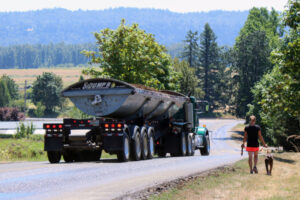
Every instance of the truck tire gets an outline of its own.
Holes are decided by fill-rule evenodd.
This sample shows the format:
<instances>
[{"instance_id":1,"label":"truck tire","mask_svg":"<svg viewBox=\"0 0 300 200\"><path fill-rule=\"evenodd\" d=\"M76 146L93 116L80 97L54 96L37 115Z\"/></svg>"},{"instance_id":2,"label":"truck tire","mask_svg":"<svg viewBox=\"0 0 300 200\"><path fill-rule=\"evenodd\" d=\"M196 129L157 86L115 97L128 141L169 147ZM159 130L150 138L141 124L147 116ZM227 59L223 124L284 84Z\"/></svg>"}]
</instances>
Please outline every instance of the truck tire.
<instances>
[{"instance_id":1,"label":"truck tire","mask_svg":"<svg viewBox=\"0 0 300 200\"><path fill-rule=\"evenodd\" d=\"M205 143L204 148L200 148L200 151L201 155L206 156L208 156L210 153L210 139L208 133L205 137Z\"/></svg>"},{"instance_id":2,"label":"truck tire","mask_svg":"<svg viewBox=\"0 0 300 200\"><path fill-rule=\"evenodd\" d=\"M188 134L186 140L187 138L187 156L193 156L194 155L194 151L193 138L191 134Z\"/></svg>"},{"instance_id":3,"label":"truck tire","mask_svg":"<svg viewBox=\"0 0 300 200\"><path fill-rule=\"evenodd\" d=\"M146 160L148 157L148 149L149 151L148 145L149 143L147 133L145 128L144 130L141 136L142 136L141 139L142 142L141 145L142 143L141 148L141 158L142 160Z\"/></svg>"},{"instance_id":4,"label":"truck tire","mask_svg":"<svg viewBox=\"0 0 300 200\"><path fill-rule=\"evenodd\" d=\"M98 150L100 151L96 151L92 152L92 161L99 161L101 157L102 153L102 150Z\"/></svg>"},{"instance_id":5,"label":"truck tire","mask_svg":"<svg viewBox=\"0 0 300 200\"><path fill-rule=\"evenodd\" d=\"M148 145L148 159L152 159L154 157L155 151L155 141L153 132L151 132L149 136Z\"/></svg>"},{"instance_id":6,"label":"truck tire","mask_svg":"<svg viewBox=\"0 0 300 200\"><path fill-rule=\"evenodd\" d=\"M129 160L130 156L130 147L129 138L127 134L124 134L123 139L123 147L122 151L121 151L117 154L117 158L119 162L127 162Z\"/></svg>"},{"instance_id":7,"label":"truck tire","mask_svg":"<svg viewBox=\"0 0 300 200\"><path fill-rule=\"evenodd\" d=\"M162 158L165 157L166 157L166 151L165 153L164 149L160 148L158 151L158 157Z\"/></svg>"},{"instance_id":8,"label":"truck tire","mask_svg":"<svg viewBox=\"0 0 300 200\"><path fill-rule=\"evenodd\" d=\"M184 132L183 131L180 135L180 145L179 149L180 147L180 152L179 156L185 156L187 153L187 148L186 148L187 146L186 141L186 137Z\"/></svg>"},{"instance_id":9,"label":"truck tire","mask_svg":"<svg viewBox=\"0 0 300 200\"><path fill-rule=\"evenodd\" d=\"M63 155L62 153L64 161L67 163L73 162L75 159L74 158L74 154L72 152L68 151L69 152L63 152Z\"/></svg>"},{"instance_id":10,"label":"truck tire","mask_svg":"<svg viewBox=\"0 0 300 200\"><path fill-rule=\"evenodd\" d=\"M48 159L50 163L59 163L61 159L61 152L55 151L47 151L47 153Z\"/></svg>"},{"instance_id":11,"label":"truck tire","mask_svg":"<svg viewBox=\"0 0 300 200\"><path fill-rule=\"evenodd\" d=\"M84 152L85 159L83 160L88 161L99 161L101 156L102 151L88 151Z\"/></svg>"},{"instance_id":12,"label":"truck tire","mask_svg":"<svg viewBox=\"0 0 300 200\"><path fill-rule=\"evenodd\" d=\"M132 144L131 147L132 147L131 154L131 159L135 161L137 161L141 159L142 145L141 139L141 135L139 131L137 131L131 144Z\"/></svg>"}]
</instances>

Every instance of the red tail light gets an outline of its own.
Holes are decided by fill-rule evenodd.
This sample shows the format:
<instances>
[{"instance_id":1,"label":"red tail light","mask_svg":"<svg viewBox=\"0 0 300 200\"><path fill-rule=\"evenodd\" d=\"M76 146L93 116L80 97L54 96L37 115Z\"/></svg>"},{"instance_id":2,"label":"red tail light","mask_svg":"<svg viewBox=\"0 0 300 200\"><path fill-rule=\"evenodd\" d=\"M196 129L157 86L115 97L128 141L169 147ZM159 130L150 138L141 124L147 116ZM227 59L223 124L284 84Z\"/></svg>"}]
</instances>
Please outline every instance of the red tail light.
<instances>
[{"instance_id":1,"label":"red tail light","mask_svg":"<svg viewBox=\"0 0 300 200\"><path fill-rule=\"evenodd\" d=\"M92 120L88 120L88 123L92 122L90 121Z\"/></svg>"},{"instance_id":2,"label":"red tail light","mask_svg":"<svg viewBox=\"0 0 300 200\"><path fill-rule=\"evenodd\" d=\"M117 124L117 128L121 128L122 126L122 124Z\"/></svg>"},{"instance_id":3,"label":"red tail light","mask_svg":"<svg viewBox=\"0 0 300 200\"><path fill-rule=\"evenodd\" d=\"M76 124L78 122L75 120L73 120L73 123Z\"/></svg>"},{"instance_id":4,"label":"red tail light","mask_svg":"<svg viewBox=\"0 0 300 200\"><path fill-rule=\"evenodd\" d=\"M58 125L58 126L61 130L63 127L63 125Z\"/></svg>"},{"instance_id":5,"label":"red tail light","mask_svg":"<svg viewBox=\"0 0 300 200\"><path fill-rule=\"evenodd\" d=\"M159 141L157 141L157 145L159 145Z\"/></svg>"},{"instance_id":6,"label":"red tail light","mask_svg":"<svg viewBox=\"0 0 300 200\"><path fill-rule=\"evenodd\" d=\"M52 129L53 127L55 130L56 126L57 125L52 125Z\"/></svg>"},{"instance_id":7,"label":"red tail light","mask_svg":"<svg viewBox=\"0 0 300 200\"><path fill-rule=\"evenodd\" d=\"M115 124L111 124L111 128L115 128Z\"/></svg>"},{"instance_id":8,"label":"red tail light","mask_svg":"<svg viewBox=\"0 0 300 200\"><path fill-rule=\"evenodd\" d=\"M105 128L109 128L109 124L105 124L104 126Z\"/></svg>"},{"instance_id":9,"label":"red tail light","mask_svg":"<svg viewBox=\"0 0 300 200\"><path fill-rule=\"evenodd\" d=\"M82 124L85 122L81 121L79 122Z\"/></svg>"},{"instance_id":10,"label":"red tail light","mask_svg":"<svg viewBox=\"0 0 300 200\"><path fill-rule=\"evenodd\" d=\"M50 125L46 125L46 129L50 129Z\"/></svg>"}]
</instances>

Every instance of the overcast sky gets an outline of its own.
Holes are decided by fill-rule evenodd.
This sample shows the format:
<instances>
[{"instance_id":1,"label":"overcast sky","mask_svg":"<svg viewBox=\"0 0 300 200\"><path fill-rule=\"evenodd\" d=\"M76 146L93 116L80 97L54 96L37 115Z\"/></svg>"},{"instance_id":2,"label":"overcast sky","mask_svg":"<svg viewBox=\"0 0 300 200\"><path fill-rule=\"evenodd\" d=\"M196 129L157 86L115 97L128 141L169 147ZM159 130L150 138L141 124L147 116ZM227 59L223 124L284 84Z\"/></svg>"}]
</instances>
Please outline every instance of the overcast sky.
<instances>
[{"instance_id":1,"label":"overcast sky","mask_svg":"<svg viewBox=\"0 0 300 200\"><path fill-rule=\"evenodd\" d=\"M166 9L177 12L192 12L199 11L222 10L247 10L255 6L258 7L266 7L270 9L272 7L279 11L283 10L287 0L0 0L0 11L24 11L41 9L46 8L65 8L71 10L76 10L80 9L85 10L101 10L110 8L123 7L151 8Z\"/></svg>"}]
</instances>

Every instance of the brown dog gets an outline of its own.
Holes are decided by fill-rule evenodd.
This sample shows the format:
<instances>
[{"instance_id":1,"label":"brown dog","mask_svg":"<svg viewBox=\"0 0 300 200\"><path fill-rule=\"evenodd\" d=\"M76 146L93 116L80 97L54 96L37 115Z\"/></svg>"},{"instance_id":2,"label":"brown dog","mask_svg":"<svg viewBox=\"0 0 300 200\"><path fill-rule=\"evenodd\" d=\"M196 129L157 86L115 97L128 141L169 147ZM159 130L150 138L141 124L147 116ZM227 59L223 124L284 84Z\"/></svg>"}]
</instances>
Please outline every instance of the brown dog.
<instances>
[{"instance_id":1,"label":"brown dog","mask_svg":"<svg viewBox=\"0 0 300 200\"><path fill-rule=\"evenodd\" d=\"M267 153L265 159L265 163L267 174L268 175L272 176L271 175L273 166L273 155L272 155L270 150L267 150ZM269 168L270 166L270 170Z\"/></svg>"}]
</instances>

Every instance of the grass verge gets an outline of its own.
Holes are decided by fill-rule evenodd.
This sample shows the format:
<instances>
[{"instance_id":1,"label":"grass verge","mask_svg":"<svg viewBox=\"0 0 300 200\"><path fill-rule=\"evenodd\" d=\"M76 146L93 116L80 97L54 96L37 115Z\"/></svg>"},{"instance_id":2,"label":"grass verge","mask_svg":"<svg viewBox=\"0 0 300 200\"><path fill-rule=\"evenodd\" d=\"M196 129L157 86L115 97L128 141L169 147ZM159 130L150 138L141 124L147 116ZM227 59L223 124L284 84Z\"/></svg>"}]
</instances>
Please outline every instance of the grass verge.
<instances>
[{"instance_id":1,"label":"grass verge","mask_svg":"<svg viewBox=\"0 0 300 200\"><path fill-rule=\"evenodd\" d=\"M17 139L12 137L14 136L11 135L1 135L0 138L0 161L2 162L13 161L36 161L47 160L46 154L43 150L43 135L32 135L27 138L23 138Z\"/></svg>"},{"instance_id":2,"label":"grass verge","mask_svg":"<svg viewBox=\"0 0 300 200\"><path fill-rule=\"evenodd\" d=\"M27 138L16 139L11 135L0 134L0 162L4 162L27 161L46 161L48 160L46 152L44 150L44 136L42 135L31 135ZM106 159L112 159L117 158L116 155L111 155L103 151L102 152L101 158Z\"/></svg>"},{"instance_id":3,"label":"grass verge","mask_svg":"<svg viewBox=\"0 0 300 200\"><path fill-rule=\"evenodd\" d=\"M196 200L203 199L207 200L214 199L228 199L255 200L259 199L270 200L275 200L280 199L289 200L300 199L300 158L299 153L282 153L278 154L274 154L274 161L273 176L267 176L264 165L264 157L260 155L258 167L259 174L250 174L248 165L246 159L238 162L231 167L227 167L223 169L213 172L206 176L200 177L163 193L150 197L151 200L183 199Z\"/></svg>"}]
</instances>

